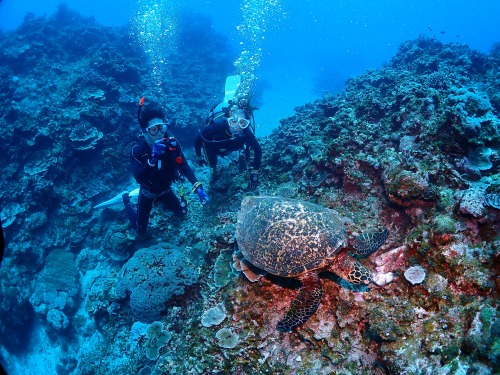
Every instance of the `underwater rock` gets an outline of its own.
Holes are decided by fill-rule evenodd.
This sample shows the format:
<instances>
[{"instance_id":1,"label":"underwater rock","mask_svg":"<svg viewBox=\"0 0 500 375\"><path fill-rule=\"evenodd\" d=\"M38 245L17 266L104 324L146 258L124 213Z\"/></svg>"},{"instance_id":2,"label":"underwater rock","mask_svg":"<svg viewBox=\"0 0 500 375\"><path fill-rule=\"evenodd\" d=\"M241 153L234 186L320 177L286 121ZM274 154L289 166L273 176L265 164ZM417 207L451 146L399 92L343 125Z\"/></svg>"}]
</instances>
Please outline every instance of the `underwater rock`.
<instances>
[{"instance_id":1,"label":"underwater rock","mask_svg":"<svg viewBox=\"0 0 500 375\"><path fill-rule=\"evenodd\" d=\"M379 255L375 258L376 270L379 273L384 274L392 271L396 271L404 266L406 260L407 246L403 245Z\"/></svg>"},{"instance_id":2,"label":"underwater rock","mask_svg":"<svg viewBox=\"0 0 500 375\"><path fill-rule=\"evenodd\" d=\"M447 98L449 106L460 119L460 123L454 126L460 126L459 130L470 136L475 136L479 134L483 126L492 123L498 127L498 118L492 114L492 107L487 94L484 92L479 91L474 88L460 87L452 87L451 92Z\"/></svg>"},{"instance_id":3,"label":"underwater rock","mask_svg":"<svg viewBox=\"0 0 500 375\"><path fill-rule=\"evenodd\" d=\"M379 273L372 275L372 279L374 283L378 286L383 286L388 284L394 280L394 274L391 272L387 272L389 273Z\"/></svg>"},{"instance_id":4,"label":"underwater rock","mask_svg":"<svg viewBox=\"0 0 500 375\"><path fill-rule=\"evenodd\" d=\"M130 305L132 313L137 320L148 323L160 318L167 302L174 296L184 294L187 288L198 282L199 272L190 267L184 254L178 247L164 242L148 248L138 250L122 268L115 287L115 291L118 298L130 297Z\"/></svg>"},{"instance_id":5,"label":"underwater rock","mask_svg":"<svg viewBox=\"0 0 500 375\"><path fill-rule=\"evenodd\" d=\"M38 175L43 174L48 171L50 167L56 165L58 161L58 158L49 154L39 157L33 158L27 161L23 168L25 173L29 175Z\"/></svg>"},{"instance_id":6,"label":"underwater rock","mask_svg":"<svg viewBox=\"0 0 500 375\"><path fill-rule=\"evenodd\" d=\"M82 122L72 128L69 137L71 141L70 146L77 150L85 150L92 149L95 147L99 140L103 138L103 133L98 130L93 126L87 123Z\"/></svg>"},{"instance_id":7,"label":"underwater rock","mask_svg":"<svg viewBox=\"0 0 500 375\"><path fill-rule=\"evenodd\" d=\"M33 231L42 229L42 227L46 226L48 221L47 213L44 211L40 211L36 212L32 212L31 214L27 215L26 219L24 221L24 227L25 225L26 230Z\"/></svg>"},{"instance_id":8,"label":"underwater rock","mask_svg":"<svg viewBox=\"0 0 500 375\"><path fill-rule=\"evenodd\" d=\"M463 349L465 352L474 354L480 356L486 354L488 347L490 354L494 358L500 357L498 346L500 342L498 335L500 328L498 321L498 315L496 307L482 306L479 312L477 312L465 336L464 341Z\"/></svg>"},{"instance_id":9,"label":"underwater rock","mask_svg":"<svg viewBox=\"0 0 500 375\"><path fill-rule=\"evenodd\" d=\"M36 312L42 315L48 314L52 310L51 317L57 326L64 321L54 309L67 312L75 308L75 300L79 291L79 273L72 253L63 249L54 249L46 257L44 269L37 275L34 293L31 295L30 300Z\"/></svg>"},{"instance_id":10,"label":"underwater rock","mask_svg":"<svg viewBox=\"0 0 500 375\"><path fill-rule=\"evenodd\" d=\"M129 341L130 347L133 352L137 347L138 347L146 333L147 329L150 325L137 321L135 322L134 322L130 330Z\"/></svg>"},{"instance_id":11,"label":"underwater rock","mask_svg":"<svg viewBox=\"0 0 500 375\"><path fill-rule=\"evenodd\" d=\"M275 191L275 195L280 197L287 198L292 198L296 197L297 193L297 187L294 185L289 183L285 183L278 186Z\"/></svg>"},{"instance_id":12,"label":"underwater rock","mask_svg":"<svg viewBox=\"0 0 500 375\"><path fill-rule=\"evenodd\" d=\"M493 164L490 159L491 155L493 154L493 150L487 147L481 146L474 149L469 155L469 161L472 165L474 167L480 171L484 171L488 170L492 168Z\"/></svg>"},{"instance_id":13,"label":"underwater rock","mask_svg":"<svg viewBox=\"0 0 500 375\"><path fill-rule=\"evenodd\" d=\"M100 101L105 99L104 91L100 89L88 88L87 88L80 93L80 97L82 102L86 102L88 99L92 99Z\"/></svg>"},{"instance_id":14,"label":"underwater rock","mask_svg":"<svg viewBox=\"0 0 500 375\"><path fill-rule=\"evenodd\" d=\"M429 273L426 278L424 282L424 285L426 289L427 289L429 293L437 293L445 291L448 285L448 280L444 277L439 274L435 273Z\"/></svg>"},{"instance_id":15,"label":"underwater rock","mask_svg":"<svg viewBox=\"0 0 500 375\"><path fill-rule=\"evenodd\" d=\"M162 322L156 321L147 326L145 337L146 341L144 345L146 352L146 357L150 360L154 361L158 358L160 354L160 350L170 341L171 337L171 333L164 329Z\"/></svg>"},{"instance_id":16,"label":"underwater rock","mask_svg":"<svg viewBox=\"0 0 500 375\"><path fill-rule=\"evenodd\" d=\"M2 296L0 300L0 314L2 317L0 321L0 344L4 347L11 353L24 353L30 342L33 332L33 323L35 320L35 312L28 298L22 297L24 290L22 286L14 285L8 286L4 284L0 286L0 292ZM5 268L5 263L2 267Z\"/></svg>"},{"instance_id":17,"label":"underwater rock","mask_svg":"<svg viewBox=\"0 0 500 375\"><path fill-rule=\"evenodd\" d=\"M326 180L327 176L327 175L326 171L320 170L316 171L310 176L308 183L313 187L318 187Z\"/></svg>"},{"instance_id":18,"label":"underwater rock","mask_svg":"<svg viewBox=\"0 0 500 375\"><path fill-rule=\"evenodd\" d=\"M457 230L457 224L455 220L448 214L444 214L442 215L437 215L434 219L434 233L437 234L452 234L456 232Z\"/></svg>"},{"instance_id":19,"label":"underwater rock","mask_svg":"<svg viewBox=\"0 0 500 375\"><path fill-rule=\"evenodd\" d=\"M129 241L125 234L120 232L114 232L110 237L110 245L112 250L117 253L123 252L123 254L129 245Z\"/></svg>"},{"instance_id":20,"label":"underwater rock","mask_svg":"<svg viewBox=\"0 0 500 375\"><path fill-rule=\"evenodd\" d=\"M11 202L6 204L2 207L1 216L1 223L3 228L5 228L9 226L15 221L17 214L21 211L21 207L19 203L13 202Z\"/></svg>"},{"instance_id":21,"label":"underwater rock","mask_svg":"<svg viewBox=\"0 0 500 375\"><path fill-rule=\"evenodd\" d=\"M48 324L57 331L59 331L63 330L67 328L69 324L69 321L67 317L61 310L57 309L54 308L49 310L46 317L47 321Z\"/></svg>"},{"instance_id":22,"label":"underwater rock","mask_svg":"<svg viewBox=\"0 0 500 375\"><path fill-rule=\"evenodd\" d=\"M481 190L472 188L464 191L457 191L456 196L459 201L459 212L466 216L472 216L476 218L480 218L485 215L485 211L483 203L484 201L484 194Z\"/></svg>"},{"instance_id":23,"label":"underwater rock","mask_svg":"<svg viewBox=\"0 0 500 375\"><path fill-rule=\"evenodd\" d=\"M410 207L414 205L420 205L422 201L426 199L426 195L425 194L429 186L428 176L415 172L404 170L397 170L390 173L383 173L383 179L385 188L388 199L392 202L402 207Z\"/></svg>"},{"instance_id":24,"label":"underwater rock","mask_svg":"<svg viewBox=\"0 0 500 375\"><path fill-rule=\"evenodd\" d=\"M467 157L464 157L463 159L458 162L456 167L458 172L460 172L463 176L469 180L476 181L481 179L482 175L480 170L475 167Z\"/></svg>"}]
</instances>

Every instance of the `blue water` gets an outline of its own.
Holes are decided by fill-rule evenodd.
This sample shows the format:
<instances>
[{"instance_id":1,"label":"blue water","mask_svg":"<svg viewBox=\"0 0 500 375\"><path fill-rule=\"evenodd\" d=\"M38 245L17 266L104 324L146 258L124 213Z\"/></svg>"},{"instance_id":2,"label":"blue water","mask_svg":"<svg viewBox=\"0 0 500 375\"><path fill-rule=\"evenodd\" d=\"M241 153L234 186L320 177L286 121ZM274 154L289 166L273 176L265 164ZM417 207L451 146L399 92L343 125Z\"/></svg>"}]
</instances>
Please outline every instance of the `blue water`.
<instances>
[{"instance_id":1,"label":"blue water","mask_svg":"<svg viewBox=\"0 0 500 375\"><path fill-rule=\"evenodd\" d=\"M370 68L377 68L392 57L402 41L415 38L421 34L434 37L443 42L460 42L486 53L495 42L500 42L500 29L497 24L500 13L500 2L496 0L477 0L473 2L462 0L381 0L377 1L357 0L330 1L322 0L259 0L223 1L192 0L188 1L164 1L158 3L177 9L187 8L210 16L213 21L213 28L228 37L236 50L245 45L244 37L236 28L245 23L242 9L263 9L267 3L271 11L264 14L267 27L261 33L259 42L262 49L262 57L255 71L256 87L260 110L256 115L258 125L257 136L267 135L278 124L280 119L293 114L293 108L322 96L324 92L336 92L342 89L346 78L355 76ZM65 3L85 16L94 16L99 23L113 26L126 24L144 3L154 4L154 1L101 0L72 0ZM49 15L56 11L58 0L2 0L0 4L0 28L7 30L15 29L22 21L27 11L38 15Z\"/></svg>"}]
</instances>

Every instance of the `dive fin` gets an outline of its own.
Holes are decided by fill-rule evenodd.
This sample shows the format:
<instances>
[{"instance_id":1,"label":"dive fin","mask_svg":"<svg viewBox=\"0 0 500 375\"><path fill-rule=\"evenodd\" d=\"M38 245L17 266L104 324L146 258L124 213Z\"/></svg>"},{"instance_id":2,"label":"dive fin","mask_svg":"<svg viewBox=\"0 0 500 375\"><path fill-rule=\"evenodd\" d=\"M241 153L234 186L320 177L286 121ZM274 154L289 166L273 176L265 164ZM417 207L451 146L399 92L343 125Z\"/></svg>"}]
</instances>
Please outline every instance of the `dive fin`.
<instances>
[{"instance_id":1,"label":"dive fin","mask_svg":"<svg viewBox=\"0 0 500 375\"><path fill-rule=\"evenodd\" d=\"M122 197L122 195L127 192L125 190L114 197L93 207L95 209L100 208L104 208L113 206L124 203L123 202ZM139 194L139 188L137 188L129 192L129 197L137 197Z\"/></svg>"}]
</instances>

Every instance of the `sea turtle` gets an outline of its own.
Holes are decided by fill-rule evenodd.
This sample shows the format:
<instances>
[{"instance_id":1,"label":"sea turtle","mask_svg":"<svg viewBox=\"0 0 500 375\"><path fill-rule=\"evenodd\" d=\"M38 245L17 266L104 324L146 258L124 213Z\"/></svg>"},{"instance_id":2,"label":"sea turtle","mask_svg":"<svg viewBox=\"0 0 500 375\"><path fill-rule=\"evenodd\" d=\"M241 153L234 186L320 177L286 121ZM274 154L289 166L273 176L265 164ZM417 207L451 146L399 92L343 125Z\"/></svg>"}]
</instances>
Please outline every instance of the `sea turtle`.
<instances>
[{"instance_id":1,"label":"sea turtle","mask_svg":"<svg viewBox=\"0 0 500 375\"><path fill-rule=\"evenodd\" d=\"M278 324L277 329L284 332L289 331L301 325L317 310L324 291L317 273L324 271L331 271L350 283L359 284L369 284L372 280L370 271L347 253L360 257L365 257L378 249L388 237L388 231L365 233L352 240L353 245L349 247L347 235L343 222L335 211L315 204L299 200L268 196L248 196L243 199L238 215L236 230L236 237L239 249L243 257L240 263L243 271L251 281L257 280L250 277L252 265L271 274L300 280L302 285L287 314Z\"/></svg>"}]
</instances>

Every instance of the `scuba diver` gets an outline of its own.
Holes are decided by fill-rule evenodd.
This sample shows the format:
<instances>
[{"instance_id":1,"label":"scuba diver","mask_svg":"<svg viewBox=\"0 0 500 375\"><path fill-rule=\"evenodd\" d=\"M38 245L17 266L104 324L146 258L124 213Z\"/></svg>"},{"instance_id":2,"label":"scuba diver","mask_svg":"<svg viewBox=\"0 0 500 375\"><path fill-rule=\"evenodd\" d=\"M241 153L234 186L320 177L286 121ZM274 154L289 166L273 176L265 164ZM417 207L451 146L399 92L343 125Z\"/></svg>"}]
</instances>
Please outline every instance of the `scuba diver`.
<instances>
[{"instance_id":1,"label":"scuba diver","mask_svg":"<svg viewBox=\"0 0 500 375\"><path fill-rule=\"evenodd\" d=\"M228 107L224 111L212 114L208 121L208 125L204 126L195 140L195 150L197 157L197 164L201 166L208 163L212 170L212 182L216 177L217 156L227 156L231 152L245 149L246 159L249 155L249 148L253 149L254 154L253 167L250 176L249 188L254 191L259 184L258 175L262 157L262 150L253 132L250 127L250 115L248 107L248 101L242 97L236 104L230 100ZM206 159L200 154L203 148Z\"/></svg>"},{"instance_id":2,"label":"scuba diver","mask_svg":"<svg viewBox=\"0 0 500 375\"><path fill-rule=\"evenodd\" d=\"M203 189L202 184L197 180L184 155L180 144L175 138L168 135L168 127L163 110L158 107L146 108L142 109L144 98L142 98L139 105L138 114L138 120L144 139L132 147L130 154L131 166L135 179L140 186L136 211L130 201L130 197L128 193L122 195L125 210L133 228L139 233L143 233L147 228L151 211L154 203L162 203L165 207L173 212L175 216L184 217L187 212L187 202L182 195L180 201L172 190L171 186L173 182L182 178L181 173L193 184L192 191L197 194L201 204L205 204L209 201L209 197Z\"/></svg>"}]
</instances>

